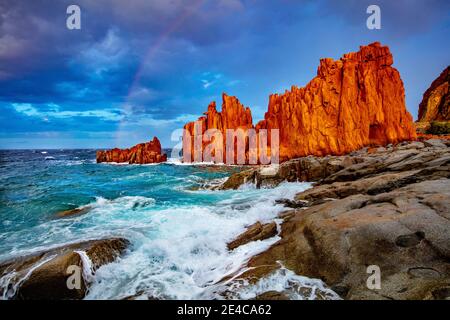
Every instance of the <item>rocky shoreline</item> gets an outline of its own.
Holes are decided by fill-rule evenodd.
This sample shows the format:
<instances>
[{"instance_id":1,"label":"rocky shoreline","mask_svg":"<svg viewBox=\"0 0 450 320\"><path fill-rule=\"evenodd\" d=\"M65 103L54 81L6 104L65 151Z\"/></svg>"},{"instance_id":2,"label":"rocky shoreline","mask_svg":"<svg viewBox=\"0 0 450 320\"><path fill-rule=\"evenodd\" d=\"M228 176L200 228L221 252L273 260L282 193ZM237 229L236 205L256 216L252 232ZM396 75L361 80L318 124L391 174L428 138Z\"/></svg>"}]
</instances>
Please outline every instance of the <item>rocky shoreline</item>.
<instances>
[{"instance_id":1,"label":"rocky shoreline","mask_svg":"<svg viewBox=\"0 0 450 320\"><path fill-rule=\"evenodd\" d=\"M449 299L450 292L450 139L431 139L423 141L405 142L384 147L362 149L345 156L307 157L290 160L279 165L254 167L231 175L223 184L211 187L216 190L237 189L250 182L260 188L270 188L286 181L309 181L314 183L313 187L296 195L294 199L279 199L274 204L287 207L274 221L257 222L248 227L247 231L228 243L228 250L232 251L248 243L279 236L280 240L265 251L250 258L240 272L228 276L219 282L225 285L224 298L235 298L227 295L226 287L237 280L254 284L275 274L286 273L322 280L328 287L317 289L316 298L326 299L335 297L327 291L329 287L343 299ZM89 290L91 277L99 267L112 262L126 252L130 244L126 239L115 238L80 242L48 250L0 264L0 272L3 290L0 295L4 299L83 299ZM69 291L66 283L69 276L66 269L73 264L84 270L81 288ZM379 266L381 273L381 290L367 289L367 266ZM285 290L262 292L255 299L291 299L294 294ZM58 218L87 213L89 207L83 207L58 214ZM295 295L312 288L292 288Z\"/></svg>"},{"instance_id":2,"label":"rocky shoreline","mask_svg":"<svg viewBox=\"0 0 450 320\"><path fill-rule=\"evenodd\" d=\"M123 254L130 244L128 240L121 238L113 238L97 240L85 241L43 251L0 263L0 299L27 300L50 300L83 299L88 292L91 278L99 267L112 262ZM67 284L71 275L81 276L78 286L69 289ZM74 267L78 267L80 271L77 275Z\"/></svg>"},{"instance_id":3,"label":"rocky shoreline","mask_svg":"<svg viewBox=\"0 0 450 320\"><path fill-rule=\"evenodd\" d=\"M295 159L282 164L277 168L255 168L232 175L219 189L235 189L246 183L254 183L259 187L272 187L284 181L308 180L316 182L314 187L296 195L295 201L279 200L289 208L278 217L283 219L280 235L281 239L266 251L250 259L240 278L253 282L268 276L280 268L280 264L299 275L321 279L344 299L450 299L450 141L433 139L422 142L405 142L397 145L374 149L366 148L346 156L310 157ZM369 290L366 283L368 278L367 267L372 265L379 266L381 273L381 290ZM253 226L236 240L241 243L263 238L263 227L259 226L260 234ZM283 299L283 292L265 294L266 298Z\"/></svg>"}]
</instances>

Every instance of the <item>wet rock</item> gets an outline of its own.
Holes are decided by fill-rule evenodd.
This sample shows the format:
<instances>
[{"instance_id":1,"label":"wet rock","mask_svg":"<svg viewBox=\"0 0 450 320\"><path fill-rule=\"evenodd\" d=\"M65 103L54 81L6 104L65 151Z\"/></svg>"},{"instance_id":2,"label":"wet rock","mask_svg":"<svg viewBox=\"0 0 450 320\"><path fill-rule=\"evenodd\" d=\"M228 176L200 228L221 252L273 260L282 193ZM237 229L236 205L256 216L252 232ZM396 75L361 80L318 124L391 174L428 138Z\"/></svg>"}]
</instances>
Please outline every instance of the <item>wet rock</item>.
<instances>
[{"instance_id":1,"label":"wet rock","mask_svg":"<svg viewBox=\"0 0 450 320\"><path fill-rule=\"evenodd\" d=\"M288 296L285 293L276 291L267 291L255 297L255 300L264 300L268 301L281 300L290 300Z\"/></svg>"},{"instance_id":2,"label":"wet rock","mask_svg":"<svg viewBox=\"0 0 450 320\"><path fill-rule=\"evenodd\" d=\"M331 287L331 289L341 297L346 297L350 289L349 287L344 285L338 285L340 284Z\"/></svg>"},{"instance_id":3,"label":"wet rock","mask_svg":"<svg viewBox=\"0 0 450 320\"><path fill-rule=\"evenodd\" d=\"M244 171L232 174L224 183L214 188L214 189L218 190L222 190L237 189L247 183L255 183L256 179L256 173L255 169L250 169L248 170L244 170Z\"/></svg>"},{"instance_id":4,"label":"wet rock","mask_svg":"<svg viewBox=\"0 0 450 320\"><path fill-rule=\"evenodd\" d=\"M286 221L293 217L294 215L295 217L296 211L297 210L288 210L290 211L285 211L281 212L278 216L278 218L282 219Z\"/></svg>"},{"instance_id":5,"label":"wet rock","mask_svg":"<svg viewBox=\"0 0 450 320\"><path fill-rule=\"evenodd\" d=\"M92 274L101 266L114 261L118 257L123 254L129 244L128 240L120 238L112 238L114 239L95 240L82 242L68 245L41 252L28 256L17 258L11 261L4 262L0 264L0 281L3 285L0 289L0 293L4 298L24 300L41 300L82 299L85 295L89 285L89 281L82 272L82 277L79 288L69 289L67 282L69 278L75 271L71 269L75 266L81 268L77 270L91 269ZM81 257L83 253L89 258L91 266L87 266Z\"/></svg>"},{"instance_id":6,"label":"wet rock","mask_svg":"<svg viewBox=\"0 0 450 320\"><path fill-rule=\"evenodd\" d=\"M302 208L307 206L308 204L308 202L303 200L297 200L283 199L279 199L274 202L277 204L281 204L289 208Z\"/></svg>"},{"instance_id":7,"label":"wet rock","mask_svg":"<svg viewBox=\"0 0 450 320\"><path fill-rule=\"evenodd\" d=\"M246 231L240 235L233 241L227 244L228 250L233 250L238 247L253 241L264 240L272 237L277 234L277 226L275 222L264 224L259 223L261 222L256 222L256 223L248 227Z\"/></svg>"},{"instance_id":8,"label":"wet rock","mask_svg":"<svg viewBox=\"0 0 450 320\"><path fill-rule=\"evenodd\" d=\"M84 206L80 207L63 211L57 213L56 216L59 218L69 217L78 215L82 215L88 213L92 208L89 206Z\"/></svg>"},{"instance_id":9,"label":"wet rock","mask_svg":"<svg viewBox=\"0 0 450 320\"><path fill-rule=\"evenodd\" d=\"M251 269L243 276L261 278L276 268L278 260L287 268L301 275L321 279L331 286L341 286L349 288L347 295L342 297L349 299L423 299L429 296L438 297L431 293L450 281L450 266L448 262L450 255L450 223L447 216L450 209L450 179L444 178L435 180L413 183L387 192L374 195L355 194L319 205L312 206L295 214L292 218L282 224L281 240L265 252L252 258L248 264ZM382 289L374 291L366 287L368 265L379 265L382 276ZM425 269L431 270L432 276L425 276Z\"/></svg>"}]
</instances>

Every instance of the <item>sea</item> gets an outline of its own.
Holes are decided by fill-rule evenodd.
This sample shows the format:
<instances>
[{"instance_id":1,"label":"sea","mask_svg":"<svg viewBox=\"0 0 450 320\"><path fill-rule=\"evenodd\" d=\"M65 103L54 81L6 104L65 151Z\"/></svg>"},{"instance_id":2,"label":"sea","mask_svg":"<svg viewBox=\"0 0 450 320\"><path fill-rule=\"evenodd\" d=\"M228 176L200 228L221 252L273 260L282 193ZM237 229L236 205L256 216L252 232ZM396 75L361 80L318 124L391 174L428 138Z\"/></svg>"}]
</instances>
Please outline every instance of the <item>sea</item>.
<instances>
[{"instance_id":1,"label":"sea","mask_svg":"<svg viewBox=\"0 0 450 320\"><path fill-rule=\"evenodd\" d=\"M279 236L246 244L232 251L227 250L227 243L234 239L253 223L274 221L282 223L276 216L286 208L275 203L276 199L294 197L296 193L311 187L308 182L284 183L272 189L258 189L248 183L237 190L213 191L210 187L221 183L240 167L205 164L184 164L178 159L170 158L167 163L147 165L97 164L95 160L95 150L0 150L0 263L8 260L72 243L105 238L122 237L130 240L130 245L124 255L112 263L102 266L95 272L85 299L213 299L251 299L266 291L289 291L290 299L316 299L325 297L331 299L340 298L319 280L297 275L281 265L278 271L252 284L239 280L239 274L245 271L246 262L253 256L267 249L279 240ZM88 206L91 210L84 214L59 218L58 212ZM228 278L234 283L221 281Z\"/></svg>"}]
</instances>

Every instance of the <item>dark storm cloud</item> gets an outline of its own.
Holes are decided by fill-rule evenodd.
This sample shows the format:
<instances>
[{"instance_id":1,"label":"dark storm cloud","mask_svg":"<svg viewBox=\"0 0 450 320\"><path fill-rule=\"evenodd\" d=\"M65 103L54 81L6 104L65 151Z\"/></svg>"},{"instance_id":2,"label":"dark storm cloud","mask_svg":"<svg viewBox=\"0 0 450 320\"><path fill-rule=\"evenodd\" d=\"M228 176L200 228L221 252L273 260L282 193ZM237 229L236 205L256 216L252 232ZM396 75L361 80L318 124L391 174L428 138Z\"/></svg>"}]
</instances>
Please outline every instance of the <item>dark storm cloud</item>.
<instances>
[{"instance_id":1,"label":"dark storm cloud","mask_svg":"<svg viewBox=\"0 0 450 320\"><path fill-rule=\"evenodd\" d=\"M234 19L232 24L224 25L225 20L231 18L230 14L242 10L242 5L238 0L226 1L148 1L134 0L130 2L110 0L87 1L83 0L77 1L82 10L82 31L68 31L65 26L66 7L74 1L21 1L7 0L2 2L2 22L0 26L0 80L10 81L0 89L2 99L14 97L19 100L36 99L67 99L58 88L71 83L76 87L81 83L87 86L96 86L96 92L104 90L105 96L116 99L127 94L134 75L141 68L140 63L146 63L150 82L156 82L160 71L169 72L180 67L185 50L198 50L198 46L208 46L234 37L238 30L232 27L237 25L238 20ZM148 51L153 55L145 62ZM124 53L114 58L116 51Z\"/></svg>"},{"instance_id":2,"label":"dark storm cloud","mask_svg":"<svg viewBox=\"0 0 450 320\"><path fill-rule=\"evenodd\" d=\"M401 37L412 35L427 31L435 24L443 21L450 16L450 1L444 0L382 0L351 0L331 1L321 0L321 6L326 14L335 15L354 25L365 25L367 17L356 13L361 12L365 12L368 6L373 4L379 6L381 10L382 24L382 28L390 28L392 36Z\"/></svg>"}]
</instances>

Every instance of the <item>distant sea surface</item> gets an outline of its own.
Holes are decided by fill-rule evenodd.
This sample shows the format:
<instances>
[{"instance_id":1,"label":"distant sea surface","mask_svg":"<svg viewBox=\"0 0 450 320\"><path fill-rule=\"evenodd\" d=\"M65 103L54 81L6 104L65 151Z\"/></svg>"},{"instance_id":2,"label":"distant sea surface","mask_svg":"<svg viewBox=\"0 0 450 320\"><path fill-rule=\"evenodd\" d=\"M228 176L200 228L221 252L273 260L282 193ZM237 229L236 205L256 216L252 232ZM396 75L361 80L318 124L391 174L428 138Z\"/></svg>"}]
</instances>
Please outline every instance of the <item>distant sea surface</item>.
<instances>
[{"instance_id":1,"label":"distant sea surface","mask_svg":"<svg viewBox=\"0 0 450 320\"><path fill-rule=\"evenodd\" d=\"M250 185L231 191L209 191L205 186L219 183L240 168L234 167L207 165L183 165L178 159L169 159L168 163L151 165L95 164L95 150L1 150L0 155L0 262L21 256L74 242L111 237L124 237L131 241L131 247L122 258L97 270L94 281L85 299L120 299L131 296L136 296L169 299L209 299L221 297L218 281L226 275L234 273L242 268L250 257L265 250L280 237L249 243L229 253L225 244L244 231L245 227L257 221L271 221L285 208L275 204L275 200L281 198L293 198L296 193L310 187L310 183L285 183L274 189L256 189ZM270 290L280 290L296 281L303 286L308 286L314 289L323 286L320 281L297 276L287 269L253 286L234 286L234 298L251 298L262 292ZM86 214L64 218L57 218L58 212L79 207L89 205L92 209ZM315 298L313 291L309 298Z\"/></svg>"}]
</instances>

